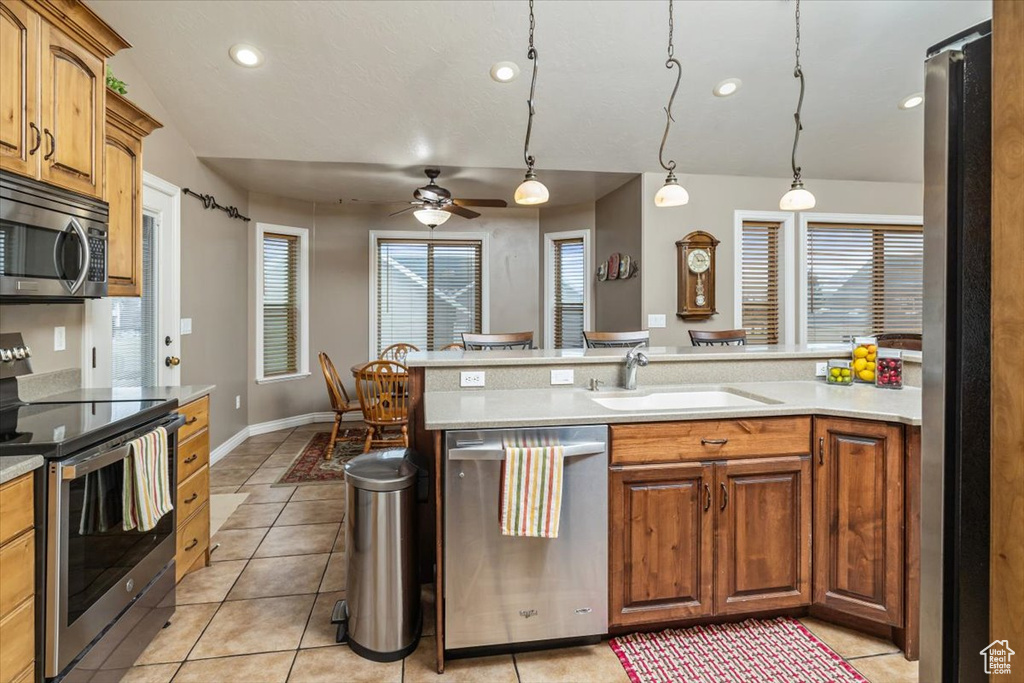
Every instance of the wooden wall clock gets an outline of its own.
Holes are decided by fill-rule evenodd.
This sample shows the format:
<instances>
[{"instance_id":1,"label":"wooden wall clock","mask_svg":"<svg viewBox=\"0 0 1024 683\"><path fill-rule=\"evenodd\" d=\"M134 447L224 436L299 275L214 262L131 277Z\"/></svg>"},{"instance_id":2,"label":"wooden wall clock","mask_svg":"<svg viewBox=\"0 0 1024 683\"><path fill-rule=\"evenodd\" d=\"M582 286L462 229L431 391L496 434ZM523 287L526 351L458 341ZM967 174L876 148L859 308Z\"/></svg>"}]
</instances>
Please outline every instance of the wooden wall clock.
<instances>
[{"instance_id":1,"label":"wooden wall clock","mask_svg":"<svg viewBox=\"0 0 1024 683\"><path fill-rule=\"evenodd\" d=\"M719 241L705 231L695 231L676 242L678 259L677 266L677 317L687 320L697 320L709 318L717 313L715 306L715 274L716 266L715 251Z\"/></svg>"}]
</instances>

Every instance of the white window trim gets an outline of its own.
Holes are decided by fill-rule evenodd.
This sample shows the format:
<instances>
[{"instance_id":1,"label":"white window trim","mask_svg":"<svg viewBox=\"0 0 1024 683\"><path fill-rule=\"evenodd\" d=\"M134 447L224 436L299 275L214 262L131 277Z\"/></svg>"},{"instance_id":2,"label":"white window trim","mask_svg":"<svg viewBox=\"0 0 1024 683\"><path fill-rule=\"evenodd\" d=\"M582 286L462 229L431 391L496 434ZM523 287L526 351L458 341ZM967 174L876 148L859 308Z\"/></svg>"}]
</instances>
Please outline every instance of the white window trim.
<instances>
[{"instance_id":1,"label":"white window trim","mask_svg":"<svg viewBox=\"0 0 1024 683\"><path fill-rule=\"evenodd\" d=\"M799 218L797 260L797 297L801 304L798 314L798 338L801 343L807 343L807 248L807 231L809 223L829 223L899 225L923 225L923 216L915 215L854 214L849 213L801 213Z\"/></svg>"},{"instance_id":2,"label":"white window trim","mask_svg":"<svg viewBox=\"0 0 1024 683\"><path fill-rule=\"evenodd\" d=\"M300 379L310 376L309 365L309 229L263 223L256 223L256 266L255 271L256 283L256 384L265 384ZM297 236L299 240L299 269L298 278L300 319L298 352L299 368L298 372L285 375L264 376L263 343L263 239L266 232Z\"/></svg>"},{"instance_id":3,"label":"white window trim","mask_svg":"<svg viewBox=\"0 0 1024 683\"><path fill-rule=\"evenodd\" d=\"M796 238L795 231L795 214L791 212L736 210L734 216L734 329L743 329L742 314L742 239L743 223L747 221L776 222L781 224L781 231L779 251L780 307L782 318L782 332L780 343L786 345L795 344L797 327L796 312L797 271L795 253Z\"/></svg>"},{"instance_id":4,"label":"white window trim","mask_svg":"<svg viewBox=\"0 0 1024 683\"><path fill-rule=\"evenodd\" d=\"M377 347L377 312L376 308L377 288L377 270L376 257L379 239L402 239L422 241L479 241L481 245L481 333L489 333L489 310L490 306L489 279L489 234L481 232L467 232L439 231L435 229L433 232L411 231L370 230L369 246L369 275L370 275L368 300L369 316L369 326L367 356L369 358Z\"/></svg>"},{"instance_id":5,"label":"white window trim","mask_svg":"<svg viewBox=\"0 0 1024 683\"><path fill-rule=\"evenodd\" d=\"M554 349L554 257L555 241L560 240L582 238L584 246L584 275L586 284L584 290L584 330L593 330L592 312L593 290L593 280L590 276L592 261L591 242L591 229L546 233L544 251L544 348Z\"/></svg>"}]
</instances>

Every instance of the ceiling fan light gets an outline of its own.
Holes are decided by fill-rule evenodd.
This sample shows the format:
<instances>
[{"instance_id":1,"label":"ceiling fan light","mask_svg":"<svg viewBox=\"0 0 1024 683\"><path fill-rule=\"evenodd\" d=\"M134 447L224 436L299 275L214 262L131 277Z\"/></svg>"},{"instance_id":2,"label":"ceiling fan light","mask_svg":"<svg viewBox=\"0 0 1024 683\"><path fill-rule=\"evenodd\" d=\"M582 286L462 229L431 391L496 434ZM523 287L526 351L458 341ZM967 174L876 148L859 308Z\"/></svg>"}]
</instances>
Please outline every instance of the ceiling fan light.
<instances>
[{"instance_id":1,"label":"ceiling fan light","mask_svg":"<svg viewBox=\"0 0 1024 683\"><path fill-rule=\"evenodd\" d=\"M526 174L524 181L517 188L514 194L514 199L517 204L526 205L532 205L543 204L549 200L549 192L545 185L536 179L536 175L531 171Z\"/></svg>"},{"instance_id":2,"label":"ceiling fan light","mask_svg":"<svg viewBox=\"0 0 1024 683\"><path fill-rule=\"evenodd\" d=\"M678 183L674 173L670 173L666 179L665 183L658 191L655 196L655 205L660 208L680 206L687 204L689 200L688 192Z\"/></svg>"},{"instance_id":3,"label":"ceiling fan light","mask_svg":"<svg viewBox=\"0 0 1024 683\"><path fill-rule=\"evenodd\" d=\"M450 218L451 214L440 209L420 209L413 212L414 217L423 224L432 228L442 225Z\"/></svg>"},{"instance_id":4,"label":"ceiling fan light","mask_svg":"<svg viewBox=\"0 0 1024 683\"><path fill-rule=\"evenodd\" d=\"M792 184L791 189L784 194L780 201L780 209L784 211L802 211L814 208L816 204L816 200L813 194L804 188L802 182L795 180Z\"/></svg>"}]
</instances>

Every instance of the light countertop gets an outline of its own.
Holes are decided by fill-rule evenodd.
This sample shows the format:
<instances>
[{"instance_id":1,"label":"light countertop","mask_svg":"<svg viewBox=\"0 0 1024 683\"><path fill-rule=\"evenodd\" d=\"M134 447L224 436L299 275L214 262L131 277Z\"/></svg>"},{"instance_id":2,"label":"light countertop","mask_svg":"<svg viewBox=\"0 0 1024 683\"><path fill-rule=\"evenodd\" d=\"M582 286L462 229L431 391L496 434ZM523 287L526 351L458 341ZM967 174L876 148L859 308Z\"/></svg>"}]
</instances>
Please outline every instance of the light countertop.
<instances>
[{"instance_id":1,"label":"light countertop","mask_svg":"<svg viewBox=\"0 0 1024 683\"><path fill-rule=\"evenodd\" d=\"M612 388L595 392L577 388L426 392L424 396L425 426L428 430L472 429L583 424L600 424L799 415L820 415L877 420L914 425L921 425L921 389L909 387L899 390L878 389L871 385L831 386L820 380L640 387L635 393ZM709 390L730 391L756 398L767 398L768 403L740 407L670 410L621 411L602 407L591 399L628 396L642 396L653 393Z\"/></svg>"},{"instance_id":2,"label":"light countertop","mask_svg":"<svg viewBox=\"0 0 1024 683\"><path fill-rule=\"evenodd\" d=\"M20 455L16 456L0 456L0 485L43 466L45 459L39 455Z\"/></svg>"},{"instance_id":3,"label":"light countertop","mask_svg":"<svg viewBox=\"0 0 1024 683\"><path fill-rule=\"evenodd\" d=\"M136 400L167 400L176 399L180 406L202 397L211 393L216 385L185 385L174 387L166 386L144 387L88 388L76 389L45 397L46 402L70 401L68 402L85 401Z\"/></svg>"}]
</instances>

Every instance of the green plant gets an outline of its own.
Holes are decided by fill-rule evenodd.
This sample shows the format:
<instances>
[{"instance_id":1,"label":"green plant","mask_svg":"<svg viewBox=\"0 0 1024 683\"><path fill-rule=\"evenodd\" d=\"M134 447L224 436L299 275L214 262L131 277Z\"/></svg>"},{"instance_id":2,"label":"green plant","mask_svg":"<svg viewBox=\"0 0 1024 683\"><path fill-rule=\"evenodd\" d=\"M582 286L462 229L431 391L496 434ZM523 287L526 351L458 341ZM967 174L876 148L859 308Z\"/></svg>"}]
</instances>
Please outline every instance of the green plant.
<instances>
[{"instance_id":1,"label":"green plant","mask_svg":"<svg viewBox=\"0 0 1024 683\"><path fill-rule=\"evenodd\" d=\"M114 76L112 70L108 65L106 75L106 84L108 88L122 95L127 95L127 84Z\"/></svg>"}]
</instances>

